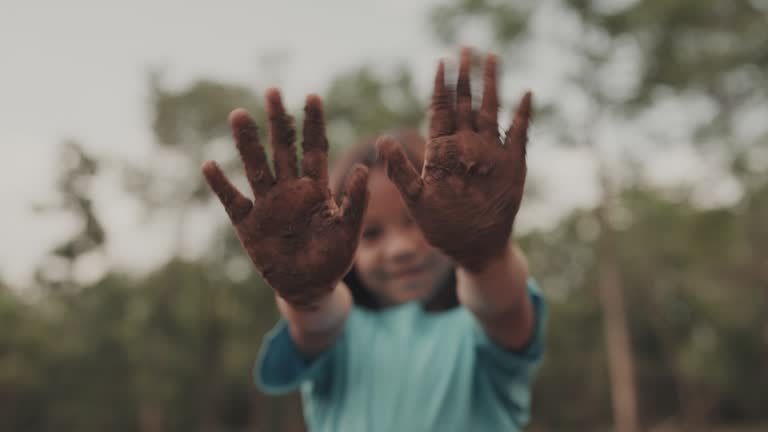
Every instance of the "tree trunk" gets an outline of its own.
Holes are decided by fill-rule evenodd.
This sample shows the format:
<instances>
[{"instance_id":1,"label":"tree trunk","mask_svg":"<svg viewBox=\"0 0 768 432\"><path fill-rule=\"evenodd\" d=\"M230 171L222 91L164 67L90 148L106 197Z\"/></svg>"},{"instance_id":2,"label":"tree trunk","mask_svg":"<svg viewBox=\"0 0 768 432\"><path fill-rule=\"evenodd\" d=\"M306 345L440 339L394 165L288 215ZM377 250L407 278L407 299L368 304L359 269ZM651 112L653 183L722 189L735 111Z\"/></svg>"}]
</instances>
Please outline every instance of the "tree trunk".
<instances>
[{"instance_id":1,"label":"tree trunk","mask_svg":"<svg viewBox=\"0 0 768 432\"><path fill-rule=\"evenodd\" d=\"M164 429L163 424L164 423L162 410L158 404L150 401L143 401L140 403L139 416L139 430L142 432L163 432Z\"/></svg>"},{"instance_id":2,"label":"tree trunk","mask_svg":"<svg viewBox=\"0 0 768 432\"><path fill-rule=\"evenodd\" d=\"M623 295L623 289L618 267L616 261L612 230L605 214L608 201L606 188L604 184L604 196L602 205L598 207L596 214L600 225L600 238L598 254L598 291L603 317L603 325L610 379L612 404L616 432L638 432L638 426L636 394L633 360Z\"/></svg>"},{"instance_id":3,"label":"tree trunk","mask_svg":"<svg viewBox=\"0 0 768 432\"><path fill-rule=\"evenodd\" d=\"M217 430L217 411L220 400L221 386L221 355L224 331L217 309L218 299L218 290L209 284L205 287L204 294L208 296L201 303L204 326L202 332L201 371L204 375L201 382L199 406L200 414L200 432L213 432Z\"/></svg>"}]
</instances>

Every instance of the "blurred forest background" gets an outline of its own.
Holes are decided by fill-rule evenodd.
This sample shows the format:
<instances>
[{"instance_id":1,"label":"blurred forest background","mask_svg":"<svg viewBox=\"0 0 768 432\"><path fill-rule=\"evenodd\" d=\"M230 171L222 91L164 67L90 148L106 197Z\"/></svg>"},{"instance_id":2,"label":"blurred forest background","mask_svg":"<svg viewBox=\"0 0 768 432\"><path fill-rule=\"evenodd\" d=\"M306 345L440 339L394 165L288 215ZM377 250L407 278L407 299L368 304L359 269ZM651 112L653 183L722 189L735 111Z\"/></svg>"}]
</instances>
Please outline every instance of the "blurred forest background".
<instances>
[{"instance_id":1,"label":"blurred forest background","mask_svg":"<svg viewBox=\"0 0 768 432\"><path fill-rule=\"evenodd\" d=\"M446 47L458 47L467 28L482 29L489 45L480 47L503 58L505 75L504 106L509 109L523 89L519 84L544 55L567 56L570 69L556 78L556 94L537 96L538 113L529 154L536 152L536 137L548 137L565 150L578 149L591 157L599 198L597 206L570 210L553 227L516 233L551 304L546 357L534 394L533 431L768 431L768 1L752 0L543 1L450 0L432 10L429 20L432 31ZM215 156L232 176L243 179L225 120L233 107L247 107L263 126L262 92L249 84L200 80L178 90L165 86L160 72L148 76L155 157L140 164L117 164L127 193L142 202L148 219L159 216L175 218L177 255L144 275L111 270L95 283L80 283L74 270L79 263L101 253L110 240L93 206L92 185L100 170L117 168L73 140L62 143L57 185L58 202L41 206L38 211L78 218L80 228L39 263L35 286L0 286L0 431L303 431L298 397L270 398L255 389L251 373L261 337L278 319L271 291L252 270L222 210L216 222L220 227L203 256L191 260L182 254L191 216L200 209L218 205L199 174L201 162ZM365 64L336 76L324 94L333 154L360 139L396 127L424 127L428 96L416 90L408 66L384 74ZM657 183L648 172L676 146L684 146L707 164L708 182ZM538 177L557 176L558 172L531 172L530 191L523 208L568 194L569 190L547 191L536 187ZM568 25L552 27L538 17L556 13ZM724 183L731 192L725 200L715 193ZM173 173L163 170L173 160Z\"/></svg>"}]
</instances>

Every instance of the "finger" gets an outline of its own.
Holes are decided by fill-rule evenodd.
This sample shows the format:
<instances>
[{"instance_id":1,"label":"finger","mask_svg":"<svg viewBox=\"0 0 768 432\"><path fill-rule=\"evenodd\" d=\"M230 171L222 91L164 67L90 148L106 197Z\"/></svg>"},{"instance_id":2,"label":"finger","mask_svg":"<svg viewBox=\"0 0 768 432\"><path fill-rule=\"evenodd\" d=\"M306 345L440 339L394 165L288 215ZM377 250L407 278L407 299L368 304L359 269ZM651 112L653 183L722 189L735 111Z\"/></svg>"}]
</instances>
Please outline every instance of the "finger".
<instances>
[{"instance_id":1,"label":"finger","mask_svg":"<svg viewBox=\"0 0 768 432\"><path fill-rule=\"evenodd\" d=\"M258 133L258 128L246 111L242 109L236 109L229 114L229 122L235 142L245 168L247 178L253 192L256 200L265 195L271 187L273 182L273 178L269 169L265 151L259 140Z\"/></svg>"},{"instance_id":2,"label":"finger","mask_svg":"<svg viewBox=\"0 0 768 432\"><path fill-rule=\"evenodd\" d=\"M528 129L532 113L532 93L528 90L523 96L516 111L512 124L506 134L505 146L507 147L507 150L524 158L526 154L526 150L528 138Z\"/></svg>"},{"instance_id":3,"label":"finger","mask_svg":"<svg viewBox=\"0 0 768 432\"><path fill-rule=\"evenodd\" d=\"M326 136L322 101L318 95L311 95L307 97L305 108L305 116L303 132L304 139L303 144L302 174L327 184L328 180L327 164L328 142Z\"/></svg>"},{"instance_id":4,"label":"finger","mask_svg":"<svg viewBox=\"0 0 768 432\"><path fill-rule=\"evenodd\" d=\"M267 91L267 111L269 122L269 127L270 141L272 146L275 169L275 174L277 181L295 178L298 176L298 165L295 144L295 129L293 123L293 118L287 114L282 103L280 94L277 89L273 88Z\"/></svg>"},{"instance_id":5,"label":"finger","mask_svg":"<svg viewBox=\"0 0 768 432\"><path fill-rule=\"evenodd\" d=\"M201 170L209 186L216 194L224 207L233 224L238 224L250 211L252 207L252 202L241 194L230 182L221 170L217 163L213 161L208 161L203 164Z\"/></svg>"},{"instance_id":6,"label":"finger","mask_svg":"<svg viewBox=\"0 0 768 432\"><path fill-rule=\"evenodd\" d=\"M452 104L451 95L445 84L445 79L444 64L441 60L439 63L435 78L430 113L429 128L430 138L435 138L454 133L454 114Z\"/></svg>"},{"instance_id":7,"label":"finger","mask_svg":"<svg viewBox=\"0 0 768 432\"><path fill-rule=\"evenodd\" d=\"M413 166L411 162L407 159L401 145L391 137L384 136L377 140L376 145L379 157L385 161L387 175L399 190L402 197L408 202L413 202L420 196L423 186L423 182L419 174Z\"/></svg>"},{"instance_id":8,"label":"finger","mask_svg":"<svg viewBox=\"0 0 768 432\"><path fill-rule=\"evenodd\" d=\"M488 55L485 63L483 93L481 104L478 114L478 130L481 134L498 140L498 110L499 106L497 84L497 59L495 55Z\"/></svg>"},{"instance_id":9,"label":"finger","mask_svg":"<svg viewBox=\"0 0 768 432\"><path fill-rule=\"evenodd\" d=\"M462 48L461 53L457 85L456 108L456 122L459 130L474 129L472 118L473 117L472 110L470 82L471 49L467 48Z\"/></svg>"},{"instance_id":10,"label":"finger","mask_svg":"<svg viewBox=\"0 0 768 432\"><path fill-rule=\"evenodd\" d=\"M346 190L346 194L342 201L341 210L341 216L344 222L358 231L368 202L368 190L367 186L368 170L365 166L357 163L349 177Z\"/></svg>"}]
</instances>

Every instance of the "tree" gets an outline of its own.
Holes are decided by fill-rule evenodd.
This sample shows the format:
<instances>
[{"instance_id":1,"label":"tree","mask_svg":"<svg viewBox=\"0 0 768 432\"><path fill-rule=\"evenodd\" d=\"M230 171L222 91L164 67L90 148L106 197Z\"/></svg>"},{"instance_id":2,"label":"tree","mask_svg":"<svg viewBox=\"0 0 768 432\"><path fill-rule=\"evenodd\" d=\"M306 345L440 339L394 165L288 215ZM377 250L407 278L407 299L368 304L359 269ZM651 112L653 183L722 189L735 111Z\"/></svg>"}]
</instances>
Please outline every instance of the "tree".
<instances>
[{"instance_id":1,"label":"tree","mask_svg":"<svg viewBox=\"0 0 768 432\"><path fill-rule=\"evenodd\" d=\"M753 284L764 287L763 304L768 308L768 279L765 269L768 256L763 245L768 235L764 222L766 215L765 205L759 192L764 188L768 164L765 159L768 137L768 126L756 119L765 116L768 106L768 76L763 72L768 65L768 56L763 48L768 41L764 28L768 12L765 2L742 0L727 2L685 0L676 2L642 1L617 11L592 14L591 20L610 33L631 35L643 56L640 84L634 102L641 107L653 106L671 97L684 98L692 108L699 104L709 104L711 108L706 116L697 122L694 138L696 144L706 150L721 155L721 168L739 183L742 197L739 204L745 230L744 234L750 247L749 270ZM764 319L763 356L768 364L768 319ZM768 382L768 373L762 373L763 383Z\"/></svg>"},{"instance_id":2,"label":"tree","mask_svg":"<svg viewBox=\"0 0 768 432\"><path fill-rule=\"evenodd\" d=\"M106 239L104 229L93 209L90 195L92 182L98 171L98 160L87 153L80 143L70 140L62 143L58 177L56 187L58 195L58 203L48 203L36 206L36 211L47 212L62 212L71 214L77 219L79 227L72 236L53 248L46 259L36 270L36 277L39 282L50 288L70 289L76 284L74 272L76 262L86 254L100 250Z\"/></svg>"},{"instance_id":3,"label":"tree","mask_svg":"<svg viewBox=\"0 0 768 432\"><path fill-rule=\"evenodd\" d=\"M341 148L352 145L361 140L383 133L394 128L417 129L425 117L426 103L417 97L411 73L405 66L401 65L391 74L384 74L371 66L363 66L348 72L343 73L332 79L324 99L324 105L329 138L331 145L331 160Z\"/></svg>"}]
</instances>

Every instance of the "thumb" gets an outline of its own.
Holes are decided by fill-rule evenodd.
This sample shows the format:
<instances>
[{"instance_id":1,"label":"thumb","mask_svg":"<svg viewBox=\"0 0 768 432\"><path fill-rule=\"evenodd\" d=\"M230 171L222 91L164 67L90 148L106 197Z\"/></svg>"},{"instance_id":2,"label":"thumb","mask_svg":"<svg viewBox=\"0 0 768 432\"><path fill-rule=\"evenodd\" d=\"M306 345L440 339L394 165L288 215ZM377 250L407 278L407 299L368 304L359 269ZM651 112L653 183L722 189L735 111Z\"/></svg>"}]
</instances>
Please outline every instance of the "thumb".
<instances>
[{"instance_id":1,"label":"thumb","mask_svg":"<svg viewBox=\"0 0 768 432\"><path fill-rule=\"evenodd\" d=\"M206 161L201 168L203 174L210 188L215 192L225 209L233 224L238 224L250 212L253 205L251 201L245 197L234 187L214 161Z\"/></svg>"},{"instance_id":2,"label":"thumb","mask_svg":"<svg viewBox=\"0 0 768 432\"><path fill-rule=\"evenodd\" d=\"M387 175L398 189L402 197L408 202L413 202L420 196L423 186L423 181L411 162L407 159L400 143L388 136L383 136L377 140L376 145L378 152L379 158L385 161Z\"/></svg>"},{"instance_id":3,"label":"thumb","mask_svg":"<svg viewBox=\"0 0 768 432\"><path fill-rule=\"evenodd\" d=\"M512 123L507 131L506 136L505 147L510 151L523 158L523 163L525 160L528 137L528 130L532 115L532 91L527 91L523 96L519 104L513 119Z\"/></svg>"}]
</instances>

